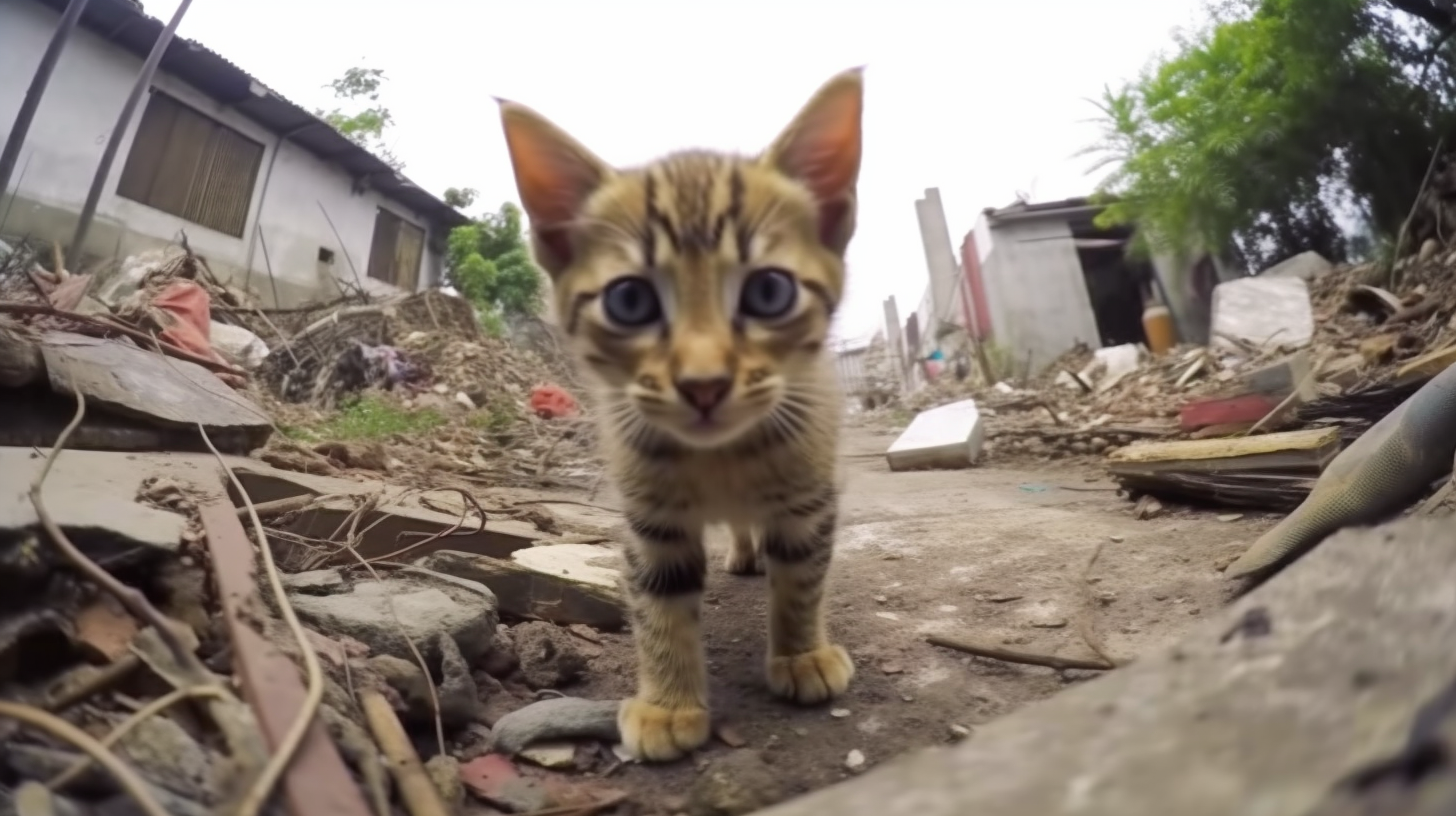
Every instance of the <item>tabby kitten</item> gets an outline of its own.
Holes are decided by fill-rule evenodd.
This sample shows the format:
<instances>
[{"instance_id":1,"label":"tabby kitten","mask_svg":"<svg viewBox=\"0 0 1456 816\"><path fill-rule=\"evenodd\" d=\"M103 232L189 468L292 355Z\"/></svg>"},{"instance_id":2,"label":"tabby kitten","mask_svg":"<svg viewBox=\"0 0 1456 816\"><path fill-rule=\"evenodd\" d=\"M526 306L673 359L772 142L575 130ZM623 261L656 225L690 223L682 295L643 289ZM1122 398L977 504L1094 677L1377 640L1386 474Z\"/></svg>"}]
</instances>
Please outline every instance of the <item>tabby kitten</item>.
<instances>
[{"instance_id":1,"label":"tabby kitten","mask_svg":"<svg viewBox=\"0 0 1456 816\"><path fill-rule=\"evenodd\" d=\"M622 495L634 539L624 555L639 669L637 693L619 711L622 742L637 758L670 761L704 744L710 733L706 672L700 637L700 603L706 572L704 525L726 521L736 535L725 567L736 574L766 569L771 590L767 679L773 694L808 705L843 693L855 671L847 652L827 638L822 605L837 512L836 449L842 405L824 341L844 289L844 253L854 231L856 187L861 158L862 72L856 68L826 82L762 156L746 157L707 151L678 152L636 169L614 169L535 111L507 100L500 103L505 135L537 262L552 277L560 322L579 361L601 383L602 451Z\"/></svg>"}]
</instances>

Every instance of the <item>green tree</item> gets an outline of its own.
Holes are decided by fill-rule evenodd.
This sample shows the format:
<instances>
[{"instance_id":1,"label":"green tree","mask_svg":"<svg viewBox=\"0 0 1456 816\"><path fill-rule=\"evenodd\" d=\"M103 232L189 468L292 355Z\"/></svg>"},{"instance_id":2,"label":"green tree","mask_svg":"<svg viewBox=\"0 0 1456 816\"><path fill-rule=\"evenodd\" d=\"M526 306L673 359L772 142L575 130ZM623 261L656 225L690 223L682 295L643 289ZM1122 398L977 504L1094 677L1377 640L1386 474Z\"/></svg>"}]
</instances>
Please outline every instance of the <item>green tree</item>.
<instances>
[{"instance_id":1,"label":"green tree","mask_svg":"<svg viewBox=\"0 0 1456 816\"><path fill-rule=\"evenodd\" d=\"M1456 24L1437 4L1445 0L1228 0L1212 7L1205 27L1178 39L1174 50L1123 87L1107 89L1098 104L1103 137L1086 151L1117 167L1100 188L1111 204L1101 218L1105 224L1137 224L1140 249L1180 252L1234 248L1253 269L1299 251L1314 249L1333 259L1343 259L1349 246L1335 216L1341 211L1356 213L1369 233L1394 237L1417 192L1432 149L1456 121L1456 92L1448 38Z\"/></svg>"},{"instance_id":2,"label":"green tree","mask_svg":"<svg viewBox=\"0 0 1456 816\"><path fill-rule=\"evenodd\" d=\"M484 319L533 315L540 311L543 289L543 276L531 260L524 233L522 212L514 203L504 202L496 213L488 213L468 224L453 229L448 237L447 274L451 283L480 310Z\"/></svg>"},{"instance_id":3,"label":"green tree","mask_svg":"<svg viewBox=\"0 0 1456 816\"><path fill-rule=\"evenodd\" d=\"M479 192L472 188L458 188L452 187L445 190L442 198L447 205L462 210L468 209L476 200Z\"/></svg>"},{"instance_id":4,"label":"green tree","mask_svg":"<svg viewBox=\"0 0 1456 816\"><path fill-rule=\"evenodd\" d=\"M351 67L341 76L325 86L332 89L337 99L344 101L353 112L347 114L344 108L337 107L329 111L318 109L314 113L350 140L366 149L398 171L403 169L404 163L385 145L384 133L393 123L392 113L380 101L380 93L383 85L387 80L381 68Z\"/></svg>"}]
</instances>

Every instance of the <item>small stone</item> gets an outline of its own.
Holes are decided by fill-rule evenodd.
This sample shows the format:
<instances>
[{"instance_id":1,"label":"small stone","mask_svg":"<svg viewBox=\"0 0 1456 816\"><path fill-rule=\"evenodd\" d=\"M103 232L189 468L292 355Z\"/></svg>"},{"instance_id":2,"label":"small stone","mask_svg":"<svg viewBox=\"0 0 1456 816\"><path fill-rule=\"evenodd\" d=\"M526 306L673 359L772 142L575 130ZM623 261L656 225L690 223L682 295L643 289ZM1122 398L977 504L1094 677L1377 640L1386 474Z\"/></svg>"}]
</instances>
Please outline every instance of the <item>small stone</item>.
<instances>
[{"instance_id":1,"label":"small stone","mask_svg":"<svg viewBox=\"0 0 1456 816\"><path fill-rule=\"evenodd\" d=\"M456 403L460 405L467 410L471 411L476 410L477 406L469 396L463 392L457 392L454 397Z\"/></svg>"},{"instance_id":2,"label":"small stone","mask_svg":"<svg viewBox=\"0 0 1456 816\"><path fill-rule=\"evenodd\" d=\"M722 724L717 727L715 733L719 740L731 748L742 748L747 745L747 741L735 727L729 724Z\"/></svg>"},{"instance_id":3,"label":"small stone","mask_svg":"<svg viewBox=\"0 0 1456 816\"><path fill-rule=\"evenodd\" d=\"M846 758L845 764L846 768L853 772L857 772L863 769L866 764L866 758L863 752L858 749L854 749L849 752Z\"/></svg>"},{"instance_id":4,"label":"small stone","mask_svg":"<svg viewBox=\"0 0 1456 816\"><path fill-rule=\"evenodd\" d=\"M1031 622L1031 626L1035 628L1052 629L1064 628L1069 623L1065 617L1057 616L1038 619Z\"/></svg>"},{"instance_id":5,"label":"small stone","mask_svg":"<svg viewBox=\"0 0 1456 816\"><path fill-rule=\"evenodd\" d=\"M894 675L904 673L904 668L900 664L891 662L892 663L885 663L880 666L882 672L887 675Z\"/></svg>"},{"instance_id":6,"label":"small stone","mask_svg":"<svg viewBox=\"0 0 1456 816\"><path fill-rule=\"evenodd\" d=\"M1025 595L1013 593L994 593L985 597L986 600L993 603L1005 603L1023 599Z\"/></svg>"},{"instance_id":7,"label":"small stone","mask_svg":"<svg viewBox=\"0 0 1456 816\"><path fill-rule=\"evenodd\" d=\"M906 703L912 703L915 701L915 697L911 695L905 694L901 696L902 701Z\"/></svg>"},{"instance_id":8,"label":"small stone","mask_svg":"<svg viewBox=\"0 0 1456 816\"><path fill-rule=\"evenodd\" d=\"M537 621L520 624L512 629L512 633L520 663L520 674L527 685L534 689L552 689L567 685L578 680L587 668L587 661L578 648L575 639L565 630L549 622Z\"/></svg>"},{"instance_id":9,"label":"small stone","mask_svg":"<svg viewBox=\"0 0 1456 816\"><path fill-rule=\"evenodd\" d=\"M883 619L894 621L898 621L900 617L896 614L891 612L877 612L876 616Z\"/></svg>"},{"instance_id":10,"label":"small stone","mask_svg":"<svg viewBox=\"0 0 1456 816\"><path fill-rule=\"evenodd\" d=\"M623 744L616 744L611 747L612 754L620 761L624 763L634 763L639 761Z\"/></svg>"},{"instance_id":11,"label":"small stone","mask_svg":"<svg viewBox=\"0 0 1456 816\"><path fill-rule=\"evenodd\" d=\"M970 728L957 724L952 724L949 726L950 736L953 741L961 741L971 736L972 732Z\"/></svg>"},{"instance_id":12,"label":"small stone","mask_svg":"<svg viewBox=\"0 0 1456 816\"><path fill-rule=\"evenodd\" d=\"M1110 535L1109 540L1113 543L1122 543L1125 541L1125 537L1120 535Z\"/></svg>"},{"instance_id":13,"label":"small stone","mask_svg":"<svg viewBox=\"0 0 1456 816\"><path fill-rule=\"evenodd\" d=\"M425 770L447 804L458 810L463 805L465 797L465 789L460 776L460 761L448 754L437 754L425 762Z\"/></svg>"},{"instance_id":14,"label":"small stone","mask_svg":"<svg viewBox=\"0 0 1456 816\"><path fill-rule=\"evenodd\" d=\"M840 708L832 709L830 713L831 717L842 719L850 716L852 712L848 709Z\"/></svg>"},{"instance_id":15,"label":"small stone","mask_svg":"<svg viewBox=\"0 0 1456 816\"><path fill-rule=\"evenodd\" d=\"M532 745L520 751L519 756L528 761L545 768L558 769L573 767L575 763L575 747L572 743L550 742L541 742Z\"/></svg>"},{"instance_id":16,"label":"small stone","mask_svg":"<svg viewBox=\"0 0 1456 816\"><path fill-rule=\"evenodd\" d=\"M938 607L938 611L945 613L953 613L958 611L958 607L953 605L942 605Z\"/></svg>"},{"instance_id":17,"label":"small stone","mask_svg":"<svg viewBox=\"0 0 1456 816\"><path fill-rule=\"evenodd\" d=\"M876 595L873 599L878 603L882 604L887 602L888 600L887 596L883 595Z\"/></svg>"},{"instance_id":18,"label":"small stone","mask_svg":"<svg viewBox=\"0 0 1456 816\"><path fill-rule=\"evenodd\" d=\"M1237 521L1243 518L1245 516L1240 513L1235 513L1233 514L1225 514L1217 516L1218 521L1227 523Z\"/></svg>"}]
</instances>

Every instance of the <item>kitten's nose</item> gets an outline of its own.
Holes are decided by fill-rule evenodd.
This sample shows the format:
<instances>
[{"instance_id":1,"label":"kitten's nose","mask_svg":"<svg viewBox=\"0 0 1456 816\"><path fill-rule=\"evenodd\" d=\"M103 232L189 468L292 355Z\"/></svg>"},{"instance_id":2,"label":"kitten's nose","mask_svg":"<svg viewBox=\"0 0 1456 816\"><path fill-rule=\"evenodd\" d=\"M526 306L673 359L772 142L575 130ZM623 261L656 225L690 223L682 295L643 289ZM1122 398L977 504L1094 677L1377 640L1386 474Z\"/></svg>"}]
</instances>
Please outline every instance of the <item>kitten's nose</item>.
<instances>
[{"instance_id":1,"label":"kitten's nose","mask_svg":"<svg viewBox=\"0 0 1456 816\"><path fill-rule=\"evenodd\" d=\"M725 376L720 377L684 379L676 380L675 385L684 400L706 415L724 401L732 386L732 378Z\"/></svg>"}]
</instances>

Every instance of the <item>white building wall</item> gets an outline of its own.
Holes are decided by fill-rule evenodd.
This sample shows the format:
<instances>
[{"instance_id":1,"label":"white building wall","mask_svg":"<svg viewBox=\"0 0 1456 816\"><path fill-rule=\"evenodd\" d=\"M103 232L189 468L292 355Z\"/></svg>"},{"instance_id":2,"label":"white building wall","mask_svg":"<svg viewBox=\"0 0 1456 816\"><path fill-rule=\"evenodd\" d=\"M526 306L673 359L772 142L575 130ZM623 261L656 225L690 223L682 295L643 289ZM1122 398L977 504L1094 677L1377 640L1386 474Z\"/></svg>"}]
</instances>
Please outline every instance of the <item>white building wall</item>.
<instances>
[{"instance_id":1,"label":"white building wall","mask_svg":"<svg viewBox=\"0 0 1456 816\"><path fill-rule=\"evenodd\" d=\"M184 229L192 249L205 257L218 275L246 281L266 301L272 301L265 255L260 245L249 251L260 223L283 306L334 295L339 289L331 277L353 280L345 254L365 279L376 211L380 205L429 232L420 215L372 191L354 193L348 174L290 143L278 148L278 136L179 79L159 72L152 85L265 146L243 237L223 234L115 194L146 100L140 103L109 174L85 251L116 259L175 241ZM78 27L66 45L35 116L10 182L17 194L0 232L69 242L108 137L143 60ZM0 0L0 143L6 138L59 17L53 10L28 0ZM441 261L427 238L419 285L436 282ZM260 212L260 196L275 149L278 153ZM318 262L320 246L334 251L333 267ZM318 204L325 206L344 241L336 239Z\"/></svg>"},{"instance_id":2,"label":"white building wall","mask_svg":"<svg viewBox=\"0 0 1456 816\"><path fill-rule=\"evenodd\" d=\"M1013 352L1019 369L1030 352L1033 373L1079 342L1097 349L1101 344L1084 276L1068 224L1055 219L1015 220L991 227L996 247L983 262L983 275L997 343Z\"/></svg>"}]
</instances>

